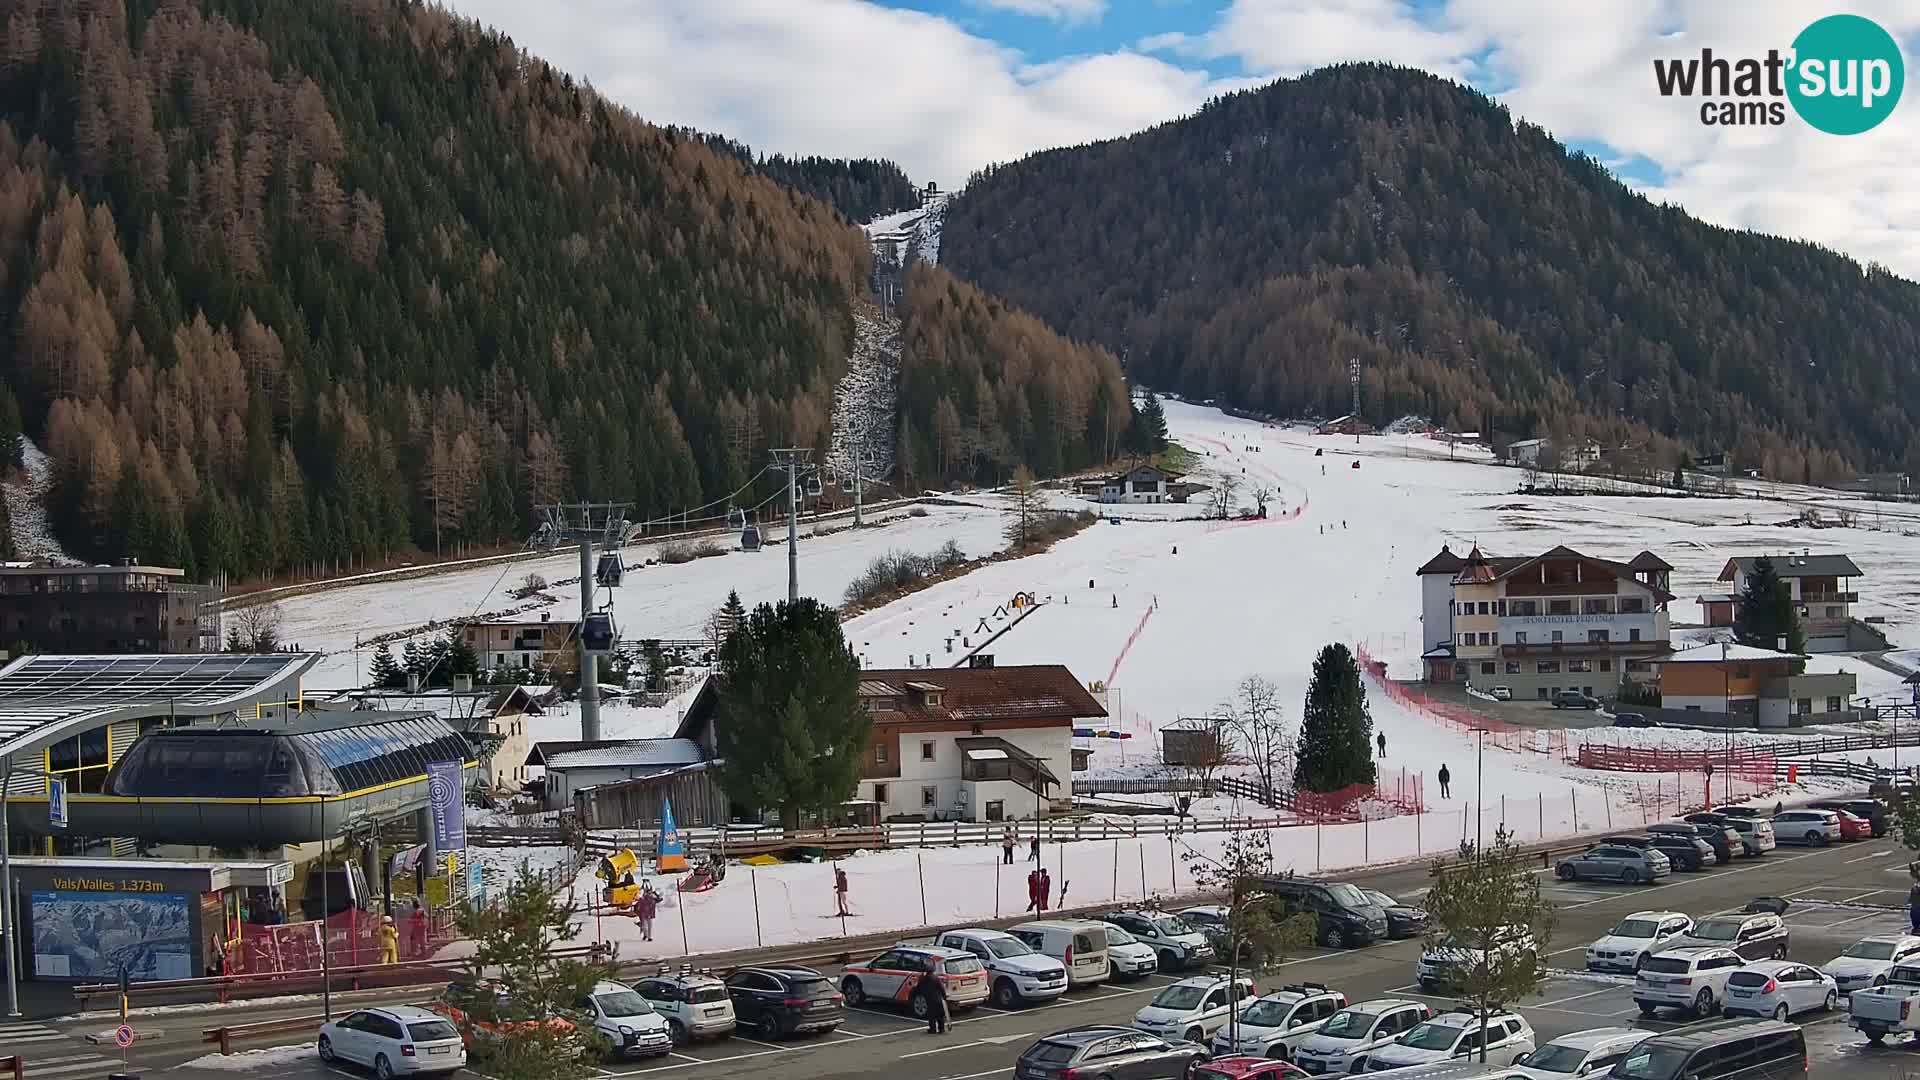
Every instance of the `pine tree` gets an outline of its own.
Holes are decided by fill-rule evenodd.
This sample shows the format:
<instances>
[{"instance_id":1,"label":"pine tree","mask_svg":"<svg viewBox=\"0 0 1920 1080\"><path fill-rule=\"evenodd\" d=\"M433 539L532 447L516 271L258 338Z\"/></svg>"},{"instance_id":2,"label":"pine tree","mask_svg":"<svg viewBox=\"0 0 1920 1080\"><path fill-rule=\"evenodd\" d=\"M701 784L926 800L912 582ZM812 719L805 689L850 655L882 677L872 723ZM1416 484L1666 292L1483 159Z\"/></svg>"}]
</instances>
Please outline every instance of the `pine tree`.
<instances>
[{"instance_id":1,"label":"pine tree","mask_svg":"<svg viewBox=\"0 0 1920 1080\"><path fill-rule=\"evenodd\" d=\"M851 798L856 793L872 720L858 700L859 666L843 635L836 613L812 598L756 607L723 645L718 666L719 702L715 722L722 784L742 804L778 809L784 828L797 828L801 811L829 808Z\"/></svg>"},{"instance_id":2,"label":"pine tree","mask_svg":"<svg viewBox=\"0 0 1920 1080\"><path fill-rule=\"evenodd\" d=\"M577 905L561 900L523 865L498 904L463 906L455 918L463 938L473 946L466 963L472 980L495 979L512 988L512 1017L499 1015L500 997L478 994L462 1023L486 1023L488 1036L469 1039L477 1068L490 1075L543 1080L572 1080L592 1076L607 1047L589 1025L500 1023L527 1015L543 1017L561 1015L590 994L595 984L613 977L612 964L554 955L577 938L582 929Z\"/></svg>"},{"instance_id":3,"label":"pine tree","mask_svg":"<svg viewBox=\"0 0 1920 1080\"><path fill-rule=\"evenodd\" d=\"M419 677L425 674L428 659L413 639L409 638L403 649L401 666L403 678L401 685L405 685L405 677Z\"/></svg>"},{"instance_id":4,"label":"pine tree","mask_svg":"<svg viewBox=\"0 0 1920 1080\"><path fill-rule=\"evenodd\" d=\"M440 647L442 654L442 660L436 673L437 684L451 685L452 675L473 675L479 672L479 658L472 645L468 643L463 632L458 627L450 628Z\"/></svg>"},{"instance_id":5,"label":"pine tree","mask_svg":"<svg viewBox=\"0 0 1920 1080\"><path fill-rule=\"evenodd\" d=\"M1734 626L1735 637L1741 644L1772 650L1780 649L1780 639L1785 638L1785 651L1798 654L1805 652L1805 641L1793 603L1789 584L1779 576L1773 559L1763 556L1755 560L1746 578Z\"/></svg>"},{"instance_id":6,"label":"pine tree","mask_svg":"<svg viewBox=\"0 0 1920 1080\"><path fill-rule=\"evenodd\" d=\"M1355 785L1375 782L1371 719L1366 694L1355 659L1343 643L1325 645L1316 659L1305 701L1294 776L1297 789L1318 792L1331 792Z\"/></svg>"},{"instance_id":7,"label":"pine tree","mask_svg":"<svg viewBox=\"0 0 1920 1080\"><path fill-rule=\"evenodd\" d=\"M397 689L405 686L405 673L396 662L387 643L382 641L376 648L370 667L368 677L368 685L374 688Z\"/></svg>"},{"instance_id":8,"label":"pine tree","mask_svg":"<svg viewBox=\"0 0 1920 1080\"><path fill-rule=\"evenodd\" d=\"M1148 390L1139 406L1135 421L1141 429L1136 444L1142 454L1147 457L1164 451L1168 444L1168 429L1163 407L1159 397Z\"/></svg>"},{"instance_id":9,"label":"pine tree","mask_svg":"<svg viewBox=\"0 0 1920 1080\"><path fill-rule=\"evenodd\" d=\"M643 642L642 656L645 672L645 689L649 692L659 692L664 690L666 685L667 662L659 641L651 639Z\"/></svg>"}]
</instances>

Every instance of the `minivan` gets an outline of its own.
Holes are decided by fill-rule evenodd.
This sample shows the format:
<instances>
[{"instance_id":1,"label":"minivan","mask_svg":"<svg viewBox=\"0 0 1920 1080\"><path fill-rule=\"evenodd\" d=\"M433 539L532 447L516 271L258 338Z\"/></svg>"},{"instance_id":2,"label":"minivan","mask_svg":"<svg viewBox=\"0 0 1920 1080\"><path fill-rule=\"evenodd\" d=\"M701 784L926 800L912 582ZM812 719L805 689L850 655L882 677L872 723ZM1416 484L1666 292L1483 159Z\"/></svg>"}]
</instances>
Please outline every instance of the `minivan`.
<instances>
[{"instance_id":1,"label":"minivan","mask_svg":"<svg viewBox=\"0 0 1920 1080\"><path fill-rule=\"evenodd\" d=\"M1638 1044L1612 1071L1612 1080L1679 1080L1709 1076L1717 1080L1783 1080L1806 1077L1810 1071L1805 1038L1799 1026L1774 1020L1733 1020L1705 1024L1655 1036Z\"/></svg>"},{"instance_id":2,"label":"minivan","mask_svg":"<svg viewBox=\"0 0 1920 1080\"><path fill-rule=\"evenodd\" d=\"M1276 899L1287 916L1309 911L1317 917L1317 942L1332 948L1364 945L1387 937L1389 930L1386 910L1352 883L1315 881L1289 877L1274 876L1261 879L1258 889Z\"/></svg>"},{"instance_id":3,"label":"minivan","mask_svg":"<svg viewBox=\"0 0 1920 1080\"><path fill-rule=\"evenodd\" d=\"M1061 961L1066 969L1069 988L1105 983L1110 973L1105 924L1093 920L1061 919L1026 922L1012 927L1006 932L1040 953Z\"/></svg>"}]
</instances>

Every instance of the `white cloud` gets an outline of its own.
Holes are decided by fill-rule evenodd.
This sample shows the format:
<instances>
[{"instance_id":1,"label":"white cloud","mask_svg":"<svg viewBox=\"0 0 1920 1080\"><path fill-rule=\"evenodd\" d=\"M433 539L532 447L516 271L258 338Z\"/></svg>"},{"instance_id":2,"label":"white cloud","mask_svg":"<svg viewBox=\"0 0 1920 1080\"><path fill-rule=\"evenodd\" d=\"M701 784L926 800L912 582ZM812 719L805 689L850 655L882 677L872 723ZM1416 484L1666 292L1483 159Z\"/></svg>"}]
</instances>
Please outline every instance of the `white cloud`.
<instances>
[{"instance_id":1,"label":"white cloud","mask_svg":"<svg viewBox=\"0 0 1920 1080\"><path fill-rule=\"evenodd\" d=\"M1920 85L1879 129L1854 137L1825 136L1792 118L1781 127L1726 129L1701 125L1696 103L1659 97L1651 75L1654 56L1685 56L1707 45L1728 56L1782 49L1815 14L1795 0L1616 0L1571 4L1506 0L1456 0L1422 10L1400 0L1233 0L1208 28L1145 35L1132 50L1063 57L1030 57L970 32L950 19L859 0L524 0L451 0L460 11L505 30L529 50L580 76L650 120L723 132L767 152L892 157L918 179L955 185L981 166L1051 147L1122 135L1192 111L1208 97L1261 80L1210 76L1198 61L1229 62L1269 78L1346 60L1388 60L1488 87L1517 114L1568 140L1605 143L1617 158L1644 157L1660 166L1665 180L1649 194L1717 223L1809 239L1920 278L1920 192L1903 182L1920 135ZM1106 0L974 0L983 6L1066 20L1100 17ZM1920 32L1920 6L1893 0L1859 0L1852 7L1911 44Z\"/></svg>"}]
</instances>

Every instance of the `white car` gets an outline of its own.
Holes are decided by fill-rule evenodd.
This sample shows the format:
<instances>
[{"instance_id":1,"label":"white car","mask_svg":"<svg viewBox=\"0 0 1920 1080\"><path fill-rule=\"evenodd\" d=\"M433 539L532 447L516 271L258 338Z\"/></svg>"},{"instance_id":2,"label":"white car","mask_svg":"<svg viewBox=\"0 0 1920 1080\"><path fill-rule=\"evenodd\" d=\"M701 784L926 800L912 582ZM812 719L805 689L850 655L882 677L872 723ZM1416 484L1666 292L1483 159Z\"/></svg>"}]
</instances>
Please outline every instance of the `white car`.
<instances>
[{"instance_id":1,"label":"white car","mask_svg":"<svg viewBox=\"0 0 1920 1080\"><path fill-rule=\"evenodd\" d=\"M1158 967L1157 956L1152 948L1138 941L1129 933L1115 924L1108 923L1106 927L1110 978L1116 981L1136 979L1155 972Z\"/></svg>"},{"instance_id":2,"label":"white car","mask_svg":"<svg viewBox=\"0 0 1920 1080\"><path fill-rule=\"evenodd\" d=\"M1771 1016L1783 1021L1796 1014L1814 1010L1831 1012L1838 1002L1839 992L1834 980L1811 966L1794 961L1762 960L1750 963L1732 973L1728 980L1723 1010L1725 1015Z\"/></svg>"},{"instance_id":3,"label":"white car","mask_svg":"<svg viewBox=\"0 0 1920 1080\"><path fill-rule=\"evenodd\" d=\"M1254 1001L1256 991L1251 977L1240 976L1230 986L1228 978L1216 976L1196 976L1168 985L1146 1006L1136 1012L1132 1027L1169 1040L1193 1042L1205 1046L1212 1035L1226 1025L1230 1015L1247 1010Z\"/></svg>"},{"instance_id":4,"label":"white car","mask_svg":"<svg viewBox=\"0 0 1920 1080\"><path fill-rule=\"evenodd\" d=\"M423 1008L403 1005L367 1008L320 1026L316 1049L323 1062L342 1060L370 1067L379 1080L403 1074L450 1073L466 1066L466 1051L460 1032L447 1018Z\"/></svg>"},{"instance_id":5,"label":"white car","mask_svg":"<svg viewBox=\"0 0 1920 1080\"><path fill-rule=\"evenodd\" d=\"M1774 815L1770 822L1776 838L1779 842L1805 844L1809 846L1823 846L1839 842L1842 837L1838 814L1832 810L1796 809Z\"/></svg>"},{"instance_id":6,"label":"white car","mask_svg":"<svg viewBox=\"0 0 1920 1080\"><path fill-rule=\"evenodd\" d=\"M1513 691L1509 686L1493 686L1490 691L1490 695L1494 700L1505 701L1511 701L1513 698Z\"/></svg>"},{"instance_id":7,"label":"white car","mask_svg":"<svg viewBox=\"0 0 1920 1080\"><path fill-rule=\"evenodd\" d=\"M1366 1001L1338 1012L1317 1030L1293 1048L1293 1063L1311 1075L1336 1075L1365 1070L1368 1052L1387 1045L1431 1016L1431 1008L1424 1003L1403 999L1386 998Z\"/></svg>"},{"instance_id":8,"label":"white car","mask_svg":"<svg viewBox=\"0 0 1920 1080\"><path fill-rule=\"evenodd\" d=\"M1586 949L1585 963L1588 970L1634 973L1645 959L1674 938L1691 930L1694 921L1684 913L1672 911L1642 911L1631 914Z\"/></svg>"},{"instance_id":9,"label":"white car","mask_svg":"<svg viewBox=\"0 0 1920 1080\"><path fill-rule=\"evenodd\" d=\"M1316 983L1305 983L1288 986L1261 996L1233 1022L1221 1028L1213 1037L1210 1050L1217 1056L1245 1055L1285 1060L1291 1060L1293 1047L1321 1028L1326 1021L1348 1005L1347 995Z\"/></svg>"},{"instance_id":10,"label":"white car","mask_svg":"<svg viewBox=\"0 0 1920 1080\"><path fill-rule=\"evenodd\" d=\"M1717 946L1691 946L1666 950L1648 958L1636 976L1633 997L1643 1016L1652 1016L1662 1007L1689 1010L1697 1017L1706 1018L1725 1000L1727 983L1732 973L1746 964L1741 956L1731 949Z\"/></svg>"},{"instance_id":11,"label":"white car","mask_svg":"<svg viewBox=\"0 0 1920 1080\"><path fill-rule=\"evenodd\" d=\"M1490 950L1478 942L1460 938L1450 938L1440 944L1425 946L1416 966L1416 979L1422 989L1429 993L1445 990L1454 982L1454 973L1462 969L1473 970L1487 965L1489 959L1499 960L1502 956L1532 956L1537 960L1537 949L1529 932L1519 927L1506 927Z\"/></svg>"},{"instance_id":12,"label":"white car","mask_svg":"<svg viewBox=\"0 0 1920 1080\"><path fill-rule=\"evenodd\" d=\"M1102 921L1122 928L1137 940L1155 950L1159 972L1166 973L1184 970L1191 966L1203 966L1215 959L1215 950L1206 936L1177 915L1151 909L1112 912L1102 917Z\"/></svg>"},{"instance_id":13,"label":"white car","mask_svg":"<svg viewBox=\"0 0 1920 1080\"><path fill-rule=\"evenodd\" d=\"M1027 1003L1051 1001L1061 996L1068 987L1067 969L1061 961L1040 953L1019 939L1002 931L986 929L962 929L941 933L935 944L967 952L978 958L988 974L992 1002L998 1007L1008 1010Z\"/></svg>"},{"instance_id":14,"label":"white car","mask_svg":"<svg viewBox=\"0 0 1920 1080\"><path fill-rule=\"evenodd\" d=\"M663 973L642 980L635 989L657 1013L665 1018L674 1044L681 1045L698 1039L728 1037L733 1033L737 1025L736 1015L726 985L719 979L704 973L682 971L677 974Z\"/></svg>"},{"instance_id":15,"label":"white car","mask_svg":"<svg viewBox=\"0 0 1920 1080\"><path fill-rule=\"evenodd\" d=\"M1434 1064L1472 1055L1478 1061L1483 1020L1476 1014L1457 1011L1441 1014L1416 1026L1391 1044L1375 1050L1368 1055L1366 1068L1369 1073ZM1512 1063L1535 1049L1534 1033L1525 1019L1504 1010L1496 1010L1485 1017L1487 1064Z\"/></svg>"},{"instance_id":16,"label":"white car","mask_svg":"<svg viewBox=\"0 0 1920 1080\"><path fill-rule=\"evenodd\" d=\"M1920 952L1920 935L1865 937L1822 967L1822 971L1834 979L1840 992L1845 993L1871 986L1885 985L1888 973L1895 964L1911 962Z\"/></svg>"},{"instance_id":17,"label":"white car","mask_svg":"<svg viewBox=\"0 0 1920 1080\"><path fill-rule=\"evenodd\" d=\"M590 993L576 1002L575 1009L611 1046L611 1054L616 1057L663 1056L672 1051L673 1043L667 1020L657 1012L632 988L616 982L599 982Z\"/></svg>"},{"instance_id":18,"label":"white car","mask_svg":"<svg viewBox=\"0 0 1920 1080\"><path fill-rule=\"evenodd\" d=\"M1651 1036L1651 1032L1622 1027L1605 1027L1577 1032L1557 1038L1533 1051L1518 1062L1508 1080L1556 1080L1576 1076L1596 1080L1611 1076L1612 1068L1626 1057L1634 1047Z\"/></svg>"}]
</instances>

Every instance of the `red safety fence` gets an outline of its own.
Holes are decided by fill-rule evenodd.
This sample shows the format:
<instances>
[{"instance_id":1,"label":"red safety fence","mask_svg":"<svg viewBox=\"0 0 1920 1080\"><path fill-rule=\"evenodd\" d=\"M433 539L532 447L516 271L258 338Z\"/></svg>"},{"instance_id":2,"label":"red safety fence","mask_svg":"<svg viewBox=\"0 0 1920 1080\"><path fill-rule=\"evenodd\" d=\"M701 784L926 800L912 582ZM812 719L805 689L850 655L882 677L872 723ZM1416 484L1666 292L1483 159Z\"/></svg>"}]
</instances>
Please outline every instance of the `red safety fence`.
<instances>
[{"instance_id":1,"label":"red safety fence","mask_svg":"<svg viewBox=\"0 0 1920 1080\"><path fill-rule=\"evenodd\" d=\"M242 923L237 941L227 942L225 974L268 974L321 968L320 946L322 922L315 920L271 925ZM379 935L383 913L350 909L325 920L329 964L341 965L370 964L383 961ZM457 936L450 911L432 911L420 925L412 922L406 909L396 908L395 920L399 960L423 959Z\"/></svg>"},{"instance_id":2,"label":"red safety fence","mask_svg":"<svg viewBox=\"0 0 1920 1080\"><path fill-rule=\"evenodd\" d=\"M1580 767L1600 770L1661 773L1705 773L1709 766L1717 773L1771 781L1776 773L1777 758L1772 754L1740 753L1729 755L1721 750L1642 748L1584 743L1579 748L1577 760Z\"/></svg>"},{"instance_id":3,"label":"red safety fence","mask_svg":"<svg viewBox=\"0 0 1920 1080\"><path fill-rule=\"evenodd\" d=\"M1510 751L1564 756L1567 749L1567 732L1563 729L1544 729L1521 726L1487 716L1455 703L1435 699L1418 686L1394 681L1388 677L1386 663L1373 658L1364 645L1356 644L1353 648L1357 661L1379 691L1398 704L1437 724L1464 733L1485 732L1486 744Z\"/></svg>"}]
</instances>

